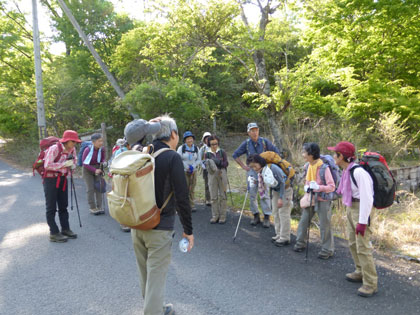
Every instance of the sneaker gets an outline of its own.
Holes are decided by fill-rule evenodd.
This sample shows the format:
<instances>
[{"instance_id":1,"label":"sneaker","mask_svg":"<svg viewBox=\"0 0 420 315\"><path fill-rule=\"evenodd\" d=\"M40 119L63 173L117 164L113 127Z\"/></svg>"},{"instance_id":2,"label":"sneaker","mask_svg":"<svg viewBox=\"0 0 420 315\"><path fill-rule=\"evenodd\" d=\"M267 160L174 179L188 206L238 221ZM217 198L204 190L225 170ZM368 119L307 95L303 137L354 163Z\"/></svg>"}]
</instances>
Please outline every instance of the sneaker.
<instances>
[{"instance_id":1,"label":"sneaker","mask_svg":"<svg viewBox=\"0 0 420 315\"><path fill-rule=\"evenodd\" d=\"M214 217L212 219L211 217L210 223L213 224L218 223L219 219Z\"/></svg>"},{"instance_id":2,"label":"sneaker","mask_svg":"<svg viewBox=\"0 0 420 315\"><path fill-rule=\"evenodd\" d=\"M276 235L271 238L271 242L275 243L277 241L281 238L280 237L279 235Z\"/></svg>"},{"instance_id":3,"label":"sneaker","mask_svg":"<svg viewBox=\"0 0 420 315\"><path fill-rule=\"evenodd\" d=\"M346 280L352 282L361 283L363 282L363 278L361 273L359 272L354 272L350 273L347 273L345 276Z\"/></svg>"},{"instance_id":4,"label":"sneaker","mask_svg":"<svg viewBox=\"0 0 420 315\"><path fill-rule=\"evenodd\" d=\"M71 239L75 239L77 238L77 234L76 234L72 231L69 229L67 230L62 230L61 234Z\"/></svg>"},{"instance_id":5,"label":"sneaker","mask_svg":"<svg viewBox=\"0 0 420 315\"><path fill-rule=\"evenodd\" d=\"M122 231L126 232L130 232L131 230L131 228L122 224L120 224L120 227Z\"/></svg>"},{"instance_id":6,"label":"sneaker","mask_svg":"<svg viewBox=\"0 0 420 315\"><path fill-rule=\"evenodd\" d=\"M318 253L318 258L320 259L327 260L334 255L332 254L334 253L330 253L321 251L321 252Z\"/></svg>"},{"instance_id":7,"label":"sneaker","mask_svg":"<svg viewBox=\"0 0 420 315\"><path fill-rule=\"evenodd\" d=\"M206 203L206 206L211 207L211 202L210 201L206 201L205 205Z\"/></svg>"},{"instance_id":8,"label":"sneaker","mask_svg":"<svg viewBox=\"0 0 420 315\"><path fill-rule=\"evenodd\" d=\"M163 307L164 315L175 315L175 311L172 304L167 304Z\"/></svg>"},{"instance_id":9,"label":"sneaker","mask_svg":"<svg viewBox=\"0 0 420 315\"><path fill-rule=\"evenodd\" d=\"M364 285L358 289L358 295L364 297L370 297L377 293L377 288L374 288L367 285Z\"/></svg>"},{"instance_id":10,"label":"sneaker","mask_svg":"<svg viewBox=\"0 0 420 315\"><path fill-rule=\"evenodd\" d=\"M289 245L290 245L290 241L275 241L274 244L278 247L283 247Z\"/></svg>"},{"instance_id":11,"label":"sneaker","mask_svg":"<svg viewBox=\"0 0 420 315\"><path fill-rule=\"evenodd\" d=\"M90 211L90 213L94 215L98 215L101 214L101 210L96 208L91 208Z\"/></svg>"},{"instance_id":12,"label":"sneaker","mask_svg":"<svg viewBox=\"0 0 420 315\"><path fill-rule=\"evenodd\" d=\"M295 252L302 252L304 251L306 247L305 246L295 245L293 249Z\"/></svg>"},{"instance_id":13,"label":"sneaker","mask_svg":"<svg viewBox=\"0 0 420 315\"><path fill-rule=\"evenodd\" d=\"M50 234L50 238L49 238L51 242L53 242L62 243L67 242L68 238L68 237L65 236L60 233L56 233L58 234Z\"/></svg>"},{"instance_id":14,"label":"sneaker","mask_svg":"<svg viewBox=\"0 0 420 315\"><path fill-rule=\"evenodd\" d=\"M265 228L269 228L270 226L270 220L269 215L264 215L263 226Z\"/></svg>"},{"instance_id":15,"label":"sneaker","mask_svg":"<svg viewBox=\"0 0 420 315\"><path fill-rule=\"evenodd\" d=\"M255 214L254 213L254 217L250 224L254 226L258 225L261 222L260 219L259 213Z\"/></svg>"}]
</instances>

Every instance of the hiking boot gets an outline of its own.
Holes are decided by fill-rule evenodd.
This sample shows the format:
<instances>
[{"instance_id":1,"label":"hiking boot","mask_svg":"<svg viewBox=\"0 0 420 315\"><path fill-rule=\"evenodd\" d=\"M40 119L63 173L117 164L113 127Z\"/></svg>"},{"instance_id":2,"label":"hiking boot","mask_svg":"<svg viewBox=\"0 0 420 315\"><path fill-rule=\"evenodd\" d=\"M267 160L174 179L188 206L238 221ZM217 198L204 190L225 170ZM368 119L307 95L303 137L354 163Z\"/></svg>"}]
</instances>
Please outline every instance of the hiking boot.
<instances>
[{"instance_id":1,"label":"hiking boot","mask_svg":"<svg viewBox=\"0 0 420 315\"><path fill-rule=\"evenodd\" d=\"M61 234L64 236L65 236L71 239L75 239L77 238L77 234L76 234L72 231L69 229L67 230L62 230Z\"/></svg>"},{"instance_id":2,"label":"hiking boot","mask_svg":"<svg viewBox=\"0 0 420 315\"><path fill-rule=\"evenodd\" d=\"M196 205L192 206L191 207L191 212L196 212L197 210L198 209L194 206Z\"/></svg>"},{"instance_id":3,"label":"hiking boot","mask_svg":"<svg viewBox=\"0 0 420 315\"><path fill-rule=\"evenodd\" d=\"M210 207L211 205L211 201L206 201L205 205L206 203L206 206Z\"/></svg>"},{"instance_id":4,"label":"hiking boot","mask_svg":"<svg viewBox=\"0 0 420 315\"><path fill-rule=\"evenodd\" d=\"M264 215L263 226L265 228L269 228L270 226L270 216L268 215Z\"/></svg>"},{"instance_id":5,"label":"hiking boot","mask_svg":"<svg viewBox=\"0 0 420 315\"><path fill-rule=\"evenodd\" d=\"M254 217L250 224L254 226L258 225L261 221L260 222L260 217L259 213L255 214L254 213Z\"/></svg>"},{"instance_id":6,"label":"hiking boot","mask_svg":"<svg viewBox=\"0 0 420 315\"><path fill-rule=\"evenodd\" d=\"M220 221L217 223L221 224L225 224L226 222L226 218L222 218L218 220Z\"/></svg>"},{"instance_id":7,"label":"hiking boot","mask_svg":"<svg viewBox=\"0 0 420 315\"><path fill-rule=\"evenodd\" d=\"M50 238L49 238L51 242L53 242L62 243L67 242L68 238L68 237L65 236L60 233L56 233L58 234L50 234Z\"/></svg>"},{"instance_id":8,"label":"hiking boot","mask_svg":"<svg viewBox=\"0 0 420 315\"><path fill-rule=\"evenodd\" d=\"M163 307L164 315L175 315L175 311L172 304L167 304Z\"/></svg>"},{"instance_id":9,"label":"hiking boot","mask_svg":"<svg viewBox=\"0 0 420 315\"><path fill-rule=\"evenodd\" d=\"M351 273L347 273L345 276L346 280L352 282L361 283L363 282L363 278L361 273L357 272L353 272Z\"/></svg>"},{"instance_id":10,"label":"hiking boot","mask_svg":"<svg viewBox=\"0 0 420 315\"><path fill-rule=\"evenodd\" d=\"M131 228L122 224L120 224L120 227L123 232L130 232L131 230Z\"/></svg>"},{"instance_id":11,"label":"hiking boot","mask_svg":"<svg viewBox=\"0 0 420 315\"><path fill-rule=\"evenodd\" d=\"M377 293L377 288L374 288L367 285L364 285L358 289L358 295L364 297L370 297Z\"/></svg>"},{"instance_id":12,"label":"hiking boot","mask_svg":"<svg viewBox=\"0 0 420 315\"><path fill-rule=\"evenodd\" d=\"M219 219L214 217L212 217L210 221L211 225L212 224L218 223Z\"/></svg>"},{"instance_id":13,"label":"hiking boot","mask_svg":"<svg viewBox=\"0 0 420 315\"><path fill-rule=\"evenodd\" d=\"M302 252L304 251L306 247L305 246L301 246L296 244L293 249L295 252Z\"/></svg>"},{"instance_id":14,"label":"hiking boot","mask_svg":"<svg viewBox=\"0 0 420 315\"><path fill-rule=\"evenodd\" d=\"M318 253L318 258L320 259L327 260L334 255L332 254L334 253L330 253L321 251L321 252Z\"/></svg>"},{"instance_id":15,"label":"hiking boot","mask_svg":"<svg viewBox=\"0 0 420 315\"><path fill-rule=\"evenodd\" d=\"M96 208L91 208L90 211L90 213L94 215L98 215L101 214L101 210Z\"/></svg>"},{"instance_id":16,"label":"hiking boot","mask_svg":"<svg viewBox=\"0 0 420 315\"><path fill-rule=\"evenodd\" d=\"M290 241L275 241L274 244L278 247L283 247L289 245L290 245Z\"/></svg>"}]
</instances>

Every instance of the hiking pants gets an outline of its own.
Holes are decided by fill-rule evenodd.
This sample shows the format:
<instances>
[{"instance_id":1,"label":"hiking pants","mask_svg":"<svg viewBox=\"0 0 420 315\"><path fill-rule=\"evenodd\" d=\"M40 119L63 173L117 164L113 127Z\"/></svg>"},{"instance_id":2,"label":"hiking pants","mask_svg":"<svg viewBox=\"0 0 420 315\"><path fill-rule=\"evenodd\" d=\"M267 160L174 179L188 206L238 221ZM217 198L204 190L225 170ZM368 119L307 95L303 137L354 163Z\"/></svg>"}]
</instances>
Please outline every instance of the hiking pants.
<instances>
[{"instance_id":1,"label":"hiking pants","mask_svg":"<svg viewBox=\"0 0 420 315\"><path fill-rule=\"evenodd\" d=\"M334 241L331 229L332 203L331 201L321 201L317 200L315 203L315 207L310 207L302 209L302 214L299 223L298 227L296 245L302 247L306 247L307 235L307 230L309 226L309 223L312 219L314 215L314 211L312 209L314 208L318 215L320 223L321 245L322 247L321 252L332 254L334 253ZM315 194L312 198L316 198Z\"/></svg>"},{"instance_id":2,"label":"hiking pants","mask_svg":"<svg viewBox=\"0 0 420 315\"><path fill-rule=\"evenodd\" d=\"M211 200L212 214L212 218L222 220L226 220L227 208L227 173L226 169L217 170L214 174L209 174L209 184Z\"/></svg>"},{"instance_id":3,"label":"hiking pants","mask_svg":"<svg viewBox=\"0 0 420 315\"><path fill-rule=\"evenodd\" d=\"M195 171L191 174L187 172L185 173L186 175L187 184L189 193L189 196L191 208L195 207L194 198L195 193L194 192L196 184L197 178L197 172Z\"/></svg>"},{"instance_id":4,"label":"hiking pants","mask_svg":"<svg viewBox=\"0 0 420 315\"><path fill-rule=\"evenodd\" d=\"M210 192L209 187L208 177L209 177L208 171L205 169L203 169L203 178L205 186L205 201L207 202L211 200Z\"/></svg>"},{"instance_id":5,"label":"hiking pants","mask_svg":"<svg viewBox=\"0 0 420 315\"><path fill-rule=\"evenodd\" d=\"M251 176L255 179L255 183L254 187L250 187L249 183L247 180L248 189L250 197L250 209L253 214L255 214L259 213L257 200L258 190L258 178L257 173L253 170L251 168L251 170L247 172L247 179L249 175L250 176ZM270 198L267 188L267 191L264 197L260 198L260 205L264 215L271 215Z\"/></svg>"},{"instance_id":6,"label":"hiking pants","mask_svg":"<svg viewBox=\"0 0 420 315\"><path fill-rule=\"evenodd\" d=\"M279 192L272 190L272 205L275 231L276 235L280 237L278 241L281 242L286 241L290 241L291 223L291 212L293 204L293 188L289 187L285 189L283 199L283 206L279 208L277 204L279 197Z\"/></svg>"},{"instance_id":7,"label":"hiking pants","mask_svg":"<svg viewBox=\"0 0 420 315\"><path fill-rule=\"evenodd\" d=\"M94 185L96 177L101 175L96 175L83 167L82 168L82 175L87 187L87 198L90 209L101 209L102 207L102 194L99 192L95 190L95 185Z\"/></svg>"},{"instance_id":8,"label":"hiking pants","mask_svg":"<svg viewBox=\"0 0 420 315\"><path fill-rule=\"evenodd\" d=\"M45 178L43 184L46 203L46 217L48 226L50 230L50 234L56 234L60 232L55 220L55 215L57 211L57 205L58 207L58 214L61 227L62 230L69 230L69 215L67 210L68 202L68 190L67 188L70 183L67 181L65 176L61 176L59 186L58 188L56 187L57 183L57 177L51 177ZM64 192L63 190L64 184L65 186Z\"/></svg>"},{"instance_id":9,"label":"hiking pants","mask_svg":"<svg viewBox=\"0 0 420 315\"><path fill-rule=\"evenodd\" d=\"M171 259L171 252L172 240L174 232L161 230L143 230L131 229L131 233L135 255L140 276L140 284L144 301L144 315L163 315L164 299L167 273Z\"/></svg>"},{"instance_id":10,"label":"hiking pants","mask_svg":"<svg viewBox=\"0 0 420 315\"><path fill-rule=\"evenodd\" d=\"M347 213L347 228L349 244L349 248L356 268L356 272L361 273L363 278L363 284L376 289L377 287L378 278L372 253L372 246L370 240L372 233L371 225L368 225L365 232L364 236L355 234L356 226L359 221L359 210L360 202L352 202L352 207L346 207ZM373 208L370 215L370 224L371 224L375 214Z\"/></svg>"}]
</instances>

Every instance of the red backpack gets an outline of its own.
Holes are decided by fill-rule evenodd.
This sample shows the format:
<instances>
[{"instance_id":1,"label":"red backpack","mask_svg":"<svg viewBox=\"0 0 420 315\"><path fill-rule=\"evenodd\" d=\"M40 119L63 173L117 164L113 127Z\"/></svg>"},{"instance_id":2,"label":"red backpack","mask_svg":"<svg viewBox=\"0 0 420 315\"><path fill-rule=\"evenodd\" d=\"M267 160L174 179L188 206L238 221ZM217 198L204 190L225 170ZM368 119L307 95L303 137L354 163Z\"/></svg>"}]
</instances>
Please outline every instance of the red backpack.
<instances>
[{"instance_id":1,"label":"red backpack","mask_svg":"<svg viewBox=\"0 0 420 315\"><path fill-rule=\"evenodd\" d=\"M52 136L40 140L40 152L36 160L33 165L33 174L35 177L35 170L40 174L43 179L45 176L44 160L46 151L49 148L53 145L59 143L59 138ZM58 162L61 156L63 149L61 145L58 145L59 152L57 156L54 161L54 162Z\"/></svg>"}]
</instances>

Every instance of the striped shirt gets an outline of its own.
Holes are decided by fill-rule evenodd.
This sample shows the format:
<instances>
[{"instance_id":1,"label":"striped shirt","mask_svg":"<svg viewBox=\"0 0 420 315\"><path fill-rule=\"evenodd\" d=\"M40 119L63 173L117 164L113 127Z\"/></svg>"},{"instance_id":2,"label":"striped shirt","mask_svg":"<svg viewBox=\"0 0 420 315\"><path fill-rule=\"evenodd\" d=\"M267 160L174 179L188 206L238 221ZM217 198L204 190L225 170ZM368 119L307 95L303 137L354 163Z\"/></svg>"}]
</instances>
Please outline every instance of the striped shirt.
<instances>
[{"instance_id":1,"label":"striped shirt","mask_svg":"<svg viewBox=\"0 0 420 315\"><path fill-rule=\"evenodd\" d=\"M64 163L66 162L68 157L70 154L73 156L75 165L77 164L77 156L75 148L73 148L68 152L65 151L65 147L62 143L58 143L53 145L47 149L44 160L44 168L48 173L53 172L59 172L66 176L68 172L68 168L64 167ZM57 162L54 162L59 153L58 145L62 146L62 151L61 156Z\"/></svg>"}]
</instances>

